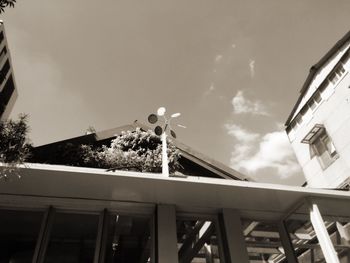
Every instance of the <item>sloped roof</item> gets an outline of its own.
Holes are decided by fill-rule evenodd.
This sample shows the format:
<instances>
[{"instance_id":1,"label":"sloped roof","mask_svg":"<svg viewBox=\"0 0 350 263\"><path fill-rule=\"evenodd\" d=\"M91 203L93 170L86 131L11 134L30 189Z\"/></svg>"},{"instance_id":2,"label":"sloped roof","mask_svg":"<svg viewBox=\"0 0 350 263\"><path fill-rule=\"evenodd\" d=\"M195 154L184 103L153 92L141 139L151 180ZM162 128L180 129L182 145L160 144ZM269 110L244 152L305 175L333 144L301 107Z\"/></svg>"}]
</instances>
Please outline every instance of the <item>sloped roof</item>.
<instances>
[{"instance_id":1,"label":"sloped roof","mask_svg":"<svg viewBox=\"0 0 350 263\"><path fill-rule=\"evenodd\" d=\"M190 147L182 143L175 139L172 139L173 144L180 150L181 156L181 161L185 164L194 165L196 170L210 175L210 174L220 178L247 181L253 181L253 180L239 172L219 162L196 151ZM109 143L114 138L119 135L124 131L130 130L130 131L134 130L138 127L145 131L151 129L151 128L141 123L136 120L131 124L93 133L88 134L39 146L34 148L34 154L44 156L51 150L53 150L61 145L66 143L81 144L85 144L96 143L100 145Z\"/></svg>"},{"instance_id":2,"label":"sloped roof","mask_svg":"<svg viewBox=\"0 0 350 263\"><path fill-rule=\"evenodd\" d=\"M348 31L322 58L315 64L311 67L308 75L300 91L300 94L298 99L286 121L285 126L289 125L292 119L294 114L298 107L303 97L306 93L309 87L315 76L322 66L326 64L326 63L334 54L336 52L348 41L350 40L350 31Z\"/></svg>"}]
</instances>

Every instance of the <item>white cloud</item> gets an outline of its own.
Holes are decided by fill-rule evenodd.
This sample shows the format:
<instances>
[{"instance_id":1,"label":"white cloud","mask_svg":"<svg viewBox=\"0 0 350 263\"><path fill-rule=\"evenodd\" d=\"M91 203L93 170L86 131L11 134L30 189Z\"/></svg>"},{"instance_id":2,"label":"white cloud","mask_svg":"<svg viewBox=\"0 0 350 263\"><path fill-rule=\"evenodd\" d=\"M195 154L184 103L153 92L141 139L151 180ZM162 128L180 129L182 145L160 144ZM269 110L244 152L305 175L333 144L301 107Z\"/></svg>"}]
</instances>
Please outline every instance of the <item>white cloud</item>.
<instances>
[{"instance_id":1,"label":"white cloud","mask_svg":"<svg viewBox=\"0 0 350 263\"><path fill-rule=\"evenodd\" d=\"M234 138L234 147L232 152L230 162L232 167L244 173L246 173L252 176L257 177L262 170L269 169L275 170L276 174L279 178L286 178L300 172L300 168L296 161L291 147L288 140L287 136L284 131L274 131L263 135L249 131L238 125L232 124L226 124L225 127L229 135Z\"/></svg>"},{"instance_id":2,"label":"white cloud","mask_svg":"<svg viewBox=\"0 0 350 263\"><path fill-rule=\"evenodd\" d=\"M215 62L219 63L223 57L221 54L218 54L215 58Z\"/></svg>"},{"instance_id":3,"label":"white cloud","mask_svg":"<svg viewBox=\"0 0 350 263\"><path fill-rule=\"evenodd\" d=\"M232 44L231 46L232 48L236 48L236 44Z\"/></svg>"},{"instance_id":4,"label":"white cloud","mask_svg":"<svg viewBox=\"0 0 350 263\"><path fill-rule=\"evenodd\" d=\"M233 97L231 102L233 106L233 110L235 114L246 114L261 115L268 116L269 114L267 111L265 106L259 101L252 101L244 97L243 91L239 90L235 96Z\"/></svg>"},{"instance_id":5,"label":"white cloud","mask_svg":"<svg viewBox=\"0 0 350 263\"><path fill-rule=\"evenodd\" d=\"M251 143L258 139L260 135L258 133L254 133L250 132L238 125L234 124L225 124L225 128L227 129L227 133L233 137L245 143Z\"/></svg>"},{"instance_id":6,"label":"white cloud","mask_svg":"<svg viewBox=\"0 0 350 263\"><path fill-rule=\"evenodd\" d=\"M255 60L250 59L249 63L250 73L251 77L254 78L255 72Z\"/></svg>"}]
</instances>

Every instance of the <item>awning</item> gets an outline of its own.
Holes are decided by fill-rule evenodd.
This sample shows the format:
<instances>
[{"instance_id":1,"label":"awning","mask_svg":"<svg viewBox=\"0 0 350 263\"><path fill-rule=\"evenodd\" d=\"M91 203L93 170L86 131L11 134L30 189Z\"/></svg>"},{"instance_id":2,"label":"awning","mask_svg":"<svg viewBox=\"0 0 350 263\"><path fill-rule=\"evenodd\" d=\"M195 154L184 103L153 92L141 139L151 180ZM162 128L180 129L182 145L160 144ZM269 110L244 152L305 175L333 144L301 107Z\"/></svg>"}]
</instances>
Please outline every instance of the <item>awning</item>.
<instances>
[{"instance_id":1,"label":"awning","mask_svg":"<svg viewBox=\"0 0 350 263\"><path fill-rule=\"evenodd\" d=\"M306 135L301 141L301 143L310 144L312 144L315 140L316 139L323 133L325 129L323 125L321 124L315 124L314 126Z\"/></svg>"}]
</instances>

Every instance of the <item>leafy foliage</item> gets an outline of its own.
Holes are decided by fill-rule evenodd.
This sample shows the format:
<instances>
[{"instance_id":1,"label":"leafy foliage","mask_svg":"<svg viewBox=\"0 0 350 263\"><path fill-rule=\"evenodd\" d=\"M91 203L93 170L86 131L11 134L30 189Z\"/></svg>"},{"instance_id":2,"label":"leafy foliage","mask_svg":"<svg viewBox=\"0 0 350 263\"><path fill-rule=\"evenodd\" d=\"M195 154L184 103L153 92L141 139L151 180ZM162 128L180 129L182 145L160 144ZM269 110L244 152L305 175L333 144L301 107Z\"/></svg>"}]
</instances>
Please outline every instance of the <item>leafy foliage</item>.
<instances>
[{"instance_id":1,"label":"leafy foliage","mask_svg":"<svg viewBox=\"0 0 350 263\"><path fill-rule=\"evenodd\" d=\"M4 12L6 7L8 7L8 6L13 8L16 2L16 0L0 0L0 13L3 13Z\"/></svg>"},{"instance_id":2,"label":"leafy foliage","mask_svg":"<svg viewBox=\"0 0 350 263\"><path fill-rule=\"evenodd\" d=\"M83 145L81 148L84 163L91 167L107 168L113 170L130 170L144 172L162 172L162 150L161 139L151 131L143 131L137 127L136 131L131 131L123 132L122 134L112 141L110 147L104 146L95 150L93 147L88 145ZM179 160L180 154L176 147L169 141L168 146L169 169L172 173L180 167L178 160Z\"/></svg>"},{"instance_id":3,"label":"leafy foliage","mask_svg":"<svg viewBox=\"0 0 350 263\"><path fill-rule=\"evenodd\" d=\"M10 120L4 121L0 121L0 162L7 164L8 173L1 173L0 177L6 177L9 172L13 171L18 164L23 164L29 156L32 147L28 141L26 136L28 132L27 117L26 115L21 115L18 121Z\"/></svg>"}]
</instances>

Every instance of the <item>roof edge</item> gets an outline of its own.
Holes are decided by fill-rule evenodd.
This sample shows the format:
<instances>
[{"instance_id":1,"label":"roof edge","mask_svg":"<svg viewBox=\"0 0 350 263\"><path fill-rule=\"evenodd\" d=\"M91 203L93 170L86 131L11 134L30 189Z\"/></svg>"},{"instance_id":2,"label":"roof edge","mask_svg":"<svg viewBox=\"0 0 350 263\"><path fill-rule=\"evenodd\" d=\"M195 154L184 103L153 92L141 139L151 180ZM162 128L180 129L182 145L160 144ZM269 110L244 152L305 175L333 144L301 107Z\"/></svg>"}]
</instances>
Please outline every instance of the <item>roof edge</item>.
<instances>
[{"instance_id":1,"label":"roof edge","mask_svg":"<svg viewBox=\"0 0 350 263\"><path fill-rule=\"evenodd\" d=\"M348 31L341 39L337 41L335 45L315 64L311 67L308 75L299 93L300 93L299 97L291 112L288 117L286 122L285 123L286 128L290 123L296 110L300 103L307 90L315 75L322 66L331 58L334 53L348 41L350 40L350 31Z\"/></svg>"}]
</instances>

